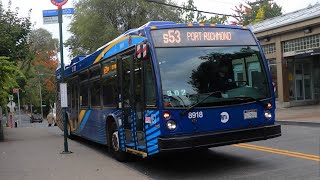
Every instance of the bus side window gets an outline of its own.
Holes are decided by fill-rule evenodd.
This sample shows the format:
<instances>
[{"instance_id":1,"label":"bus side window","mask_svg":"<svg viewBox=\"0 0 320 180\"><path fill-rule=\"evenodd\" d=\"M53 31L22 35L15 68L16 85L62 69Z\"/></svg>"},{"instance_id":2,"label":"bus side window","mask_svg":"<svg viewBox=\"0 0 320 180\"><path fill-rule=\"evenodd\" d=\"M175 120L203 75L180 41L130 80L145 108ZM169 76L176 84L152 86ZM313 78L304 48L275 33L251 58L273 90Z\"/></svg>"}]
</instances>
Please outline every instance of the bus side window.
<instances>
[{"instance_id":1,"label":"bus side window","mask_svg":"<svg viewBox=\"0 0 320 180\"><path fill-rule=\"evenodd\" d=\"M86 84L81 84L80 87L80 95L81 103L81 107L88 107L88 83L84 83Z\"/></svg>"},{"instance_id":2,"label":"bus side window","mask_svg":"<svg viewBox=\"0 0 320 180\"><path fill-rule=\"evenodd\" d=\"M145 86L146 104L148 106L156 106L157 101L156 95L155 84L155 80L152 66L151 61L150 59L149 59L145 61L146 65L145 63Z\"/></svg>"},{"instance_id":3,"label":"bus side window","mask_svg":"<svg viewBox=\"0 0 320 180\"><path fill-rule=\"evenodd\" d=\"M95 80L97 81L93 81L91 84L91 88L89 89L91 89L90 94L91 92L91 106L95 106L96 107L101 105L100 100L100 80Z\"/></svg>"},{"instance_id":4,"label":"bus side window","mask_svg":"<svg viewBox=\"0 0 320 180\"><path fill-rule=\"evenodd\" d=\"M69 110L71 110L72 106L71 108L72 94L72 87L73 85L71 81L70 80L67 84L67 101Z\"/></svg>"},{"instance_id":5,"label":"bus side window","mask_svg":"<svg viewBox=\"0 0 320 180\"><path fill-rule=\"evenodd\" d=\"M117 93L118 95L117 88L117 77L114 75L110 75L112 76L108 76L104 77L102 81L103 85L103 105L106 106L116 106L117 104Z\"/></svg>"}]
</instances>

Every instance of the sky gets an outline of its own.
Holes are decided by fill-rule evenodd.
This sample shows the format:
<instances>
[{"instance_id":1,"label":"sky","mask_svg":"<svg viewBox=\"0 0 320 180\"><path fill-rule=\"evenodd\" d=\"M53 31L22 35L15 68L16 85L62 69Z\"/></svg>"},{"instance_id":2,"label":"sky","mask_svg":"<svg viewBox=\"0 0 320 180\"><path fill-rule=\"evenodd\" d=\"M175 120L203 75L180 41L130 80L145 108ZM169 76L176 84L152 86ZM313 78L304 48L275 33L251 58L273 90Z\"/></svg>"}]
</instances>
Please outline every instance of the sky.
<instances>
[{"instance_id":1,"label":"sky","mask_svg":"<svg viewBox=\"0 0 320 180\"><path fill-rule=\"evenodd\" d=\"M50 0L12 0L12 8L19 7L19 16L23 17L27 17L29 9L32 9L31 16L31 21L34 25L33 28L35 29L42 28L46 29L53 34L53 37L59 39L59 28L58 24L43 24L42 10L46 10L57 9L57 7L52 4ZM247 0L194 0L195 5L198 9L198 10L214 12L218 13L231 14L233 13L233 8L240 3ZM283 13L287 13L301 9L306 7L311 4L312 5L320 1L320 0L273 0L283 8ZM69 25L71 21L72 16L68 15L63 17L63 43L72 35L67 31ZM68 56L69 52L68 48L64 48L64 60L65 64L69 64L71 60ZM82 0L69 0L62 8L72 8L75 3ZM187 0L172 0L180 5L184 2L187 2ZM6 9L9 0L1 0ZM106 0L106 2L109 1L111 0Z\"/></svg>"}]
</instances>

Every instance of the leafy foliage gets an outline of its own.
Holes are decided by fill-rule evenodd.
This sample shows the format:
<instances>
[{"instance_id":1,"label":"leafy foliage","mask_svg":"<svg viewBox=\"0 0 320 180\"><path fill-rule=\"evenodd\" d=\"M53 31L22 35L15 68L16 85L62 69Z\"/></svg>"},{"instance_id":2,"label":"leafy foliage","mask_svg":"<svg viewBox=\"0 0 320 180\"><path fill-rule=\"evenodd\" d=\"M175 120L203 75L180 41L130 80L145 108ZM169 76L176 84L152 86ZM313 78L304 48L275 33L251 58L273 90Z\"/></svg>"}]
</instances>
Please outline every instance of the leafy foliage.
<instances>
[{"instance_id":1,"label":"leafy foliage","mask_svg":"<svg viewBox=\"0 0 320 180\"><path fill-rule=\"evenodd\" d=\"M29 57L29 51L27 39L29 34L31 30L31 26L30 17L18 17L18 8L16 11L12 11L10 6L11 2L9 0L9 7L7 10L3 9L2 3L0 6L0 55L3 56L10 57L10 60L26 61Z\"/></svg>"},{"instance_id":2,"label":"leafy foliage","mask_svg":"<svg viewBox=\"0 0 320 180\"><path fill-rule=\"evenodd\" d=\"M58 40L53 38L51 33L44 29L40 28L32 31L29 36L29 40L30 50L32 52L33 56L30 69L27 74L28 76L28 80L25 87L24 87L26 92L26 96L31 97L27 100L32 104L39 107L40 105L40 97L39 86L41 86L42 91L41 95L46 105L53 102L55 98L56 83L55 80L55 71L57 67L58 63L57 58L57 54Z\"/></svg>"},{"instance_id":3,"label":"leafy foliage","mask_svg":"<svg viewBox=\"0 0 320 180\"><path fill-rule=\"evenodd\" d=\"M5 104L8 100L9 92L14 88L15 88L19 87L18 82L20 79L24 79L25 78L23 74L16 65L12 62L10 62L10 58L2 56L0 56L0 85L1 83L0 90L0 103L1 105Z\"/></svg>"},{"instance_id":4,"label":"leafy foliage","mask_svg":"<svg viewBox=\"0 0 320 180\"><path fill-rule=\"evenodd\" d=\"M235 10L235 15L239 16L240 17L236 17L236 21L231 22L234 24L246 25L257 22L274 17L282 15L282 7L281 7L274 2L270 0L257 0L253 2L246 1L248 2L244 3L246 4L242 3L235 7L234 12Z\"/></svg>"},{"instance_id":5,"label":"leafy foliage","mask_svg":"<svg viewBox=\"0 0 320 180\"><path fill-rule=\"evenodd\" d=\"M227 19L227 17L226 16L222 16L216 15L209 18L203 15L201 12L195 11L193 10L197 10L197 8L194 4L194 1L192 0L188 0L188 2L187 3L183 3L182 6L186 9L181 9L181 15L185 17L182 18L182 22L185 23L191 23L195 22L200 23L207 23L216 24L214 23L221 24L226 23ZM187 9L193 9L191 10L185 10Z\"/></svg>"},{"instance_id":6,"label":"leafy foliage","mask_svg":"<svg viewBox=\"0 0 320 180\"><path fill-rule=\"evenodd\" d=\"M69 46L72 52L72 56L91 53L106 43L110 41L119 35L130 29L139 27L149 21L180 21L180 17L177 10L171 7L164 6L153 3L146 2L145 0L126 0L108 1L108 3L104 0L81 0L76 6L76 12L73 21L70 26L70 31L73 35L67 40L66 46ZM168 3L168 0L162 0L160 1Z\"/></svg>"}]
</instances>

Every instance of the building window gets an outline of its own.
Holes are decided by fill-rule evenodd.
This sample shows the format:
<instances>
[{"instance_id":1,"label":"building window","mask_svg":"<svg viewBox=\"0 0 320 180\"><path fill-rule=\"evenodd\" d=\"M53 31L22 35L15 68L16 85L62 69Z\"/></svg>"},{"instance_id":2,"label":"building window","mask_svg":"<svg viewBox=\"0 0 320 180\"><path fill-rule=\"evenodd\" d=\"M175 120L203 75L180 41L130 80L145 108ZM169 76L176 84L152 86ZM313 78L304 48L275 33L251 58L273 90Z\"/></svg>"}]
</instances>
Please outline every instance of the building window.
<instances>
[{"instance_id":1,"label":"building window","mask_svg":"<svg viewBox=\"0 0 320 180\"><path fill-rule=\"evenodd\" d=\"M263 47L263 50L266 55L267 54L275 53L276 51L276 47L274 42L273 44L269 44L261 46Z\"/></svg>"},{"instance_id":2,"label":"building window","mask_svg":"<svg viewBox=\"0 0 320 180\"><path fill-rule=\"evenodd\" d=\"M295 39L287 41L286 40L283 44L283 51L285 52L289 52L303 50L311 49L315 48L319 48L320 46L320 34L318 34L316 35L308 36Z\"/></svg>"},{"instance_id":3,"label":"building window","mask_svg":"<svg viewBox=\"0 0 320 180\"><path fill-rule=\"evenodd\" d=\"M268 60L269 67L271 76L272 77L272 81L273 89L275 93L275 97L277 98L278 96L278 92L277 88L278 90L277 75L277 70L276 61L275 59L272 59Z\"/></svg>"}]
</instances>

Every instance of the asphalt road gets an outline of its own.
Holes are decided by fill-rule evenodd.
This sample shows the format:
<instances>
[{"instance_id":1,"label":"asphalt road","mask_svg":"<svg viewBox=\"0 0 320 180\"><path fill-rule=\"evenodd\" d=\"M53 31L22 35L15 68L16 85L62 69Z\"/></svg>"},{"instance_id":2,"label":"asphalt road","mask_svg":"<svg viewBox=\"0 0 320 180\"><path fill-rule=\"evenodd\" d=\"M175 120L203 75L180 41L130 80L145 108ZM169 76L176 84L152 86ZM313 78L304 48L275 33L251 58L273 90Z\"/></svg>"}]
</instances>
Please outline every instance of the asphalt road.
<instances>
[{"instance_id":1,"label":"asphalt road","mask_svg":"<svg viewBox=\"0 0 320 180\"><path fill-rule=\"evenodd\" d=\"M320 180L320 161L319 157L320 151L320 127L308 127L284 125L282 128L283 136L273 139L240 145L236 145L212 148L207 151L195 152L172 153L159 156L151 159L139 160L133 162L125 163L130 167L154 179L213 179L217 180L228 179L246 180L251 179L267 180L271 179L310 180Z\"/></svg>"},{"instance_id":2,"label":"asphalt road","mask_svg":"<svg viewBox=\"0 0 320 180\"><path fill-rule=\"evenodd\" d=\"M25 113L26 112L21 111L21 120L18 124L18 127L30 127L43 128L48 126L46 119L44 119L42 123L37 122L31 123L30 122L30 116ZM17 112L14 117L15 120L19 120L19 115Z\"/></svg>"},{"instance_id":3,"label":"asphalt road","mask_svg":"<svg viewBox=\"0 0 320 180\"><path fill-rule=\"evenodd\" d=\"M282 125L282 136L274 139L250 143L212 148L206 151L183 152L163 154L155 157L144 159L137 158L136 160L130 162L124 163L124 165L148 176L152 179L211 179L219 180L230 179L244 180L257 179L261 180L278 179L283 180L287 179L294 180L320 180L320 127L286 125ZM27 127L46 128L50 131L59 129L55 128L48 128L45 119L42 123L36 123L30 124L30 119L22 113L20 127ZM81 141L81 143L102 153L109 157L101 147L85 141Z\"/></svg>"}]
</instances>

